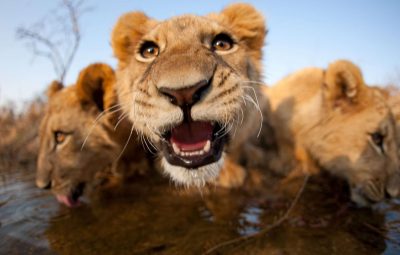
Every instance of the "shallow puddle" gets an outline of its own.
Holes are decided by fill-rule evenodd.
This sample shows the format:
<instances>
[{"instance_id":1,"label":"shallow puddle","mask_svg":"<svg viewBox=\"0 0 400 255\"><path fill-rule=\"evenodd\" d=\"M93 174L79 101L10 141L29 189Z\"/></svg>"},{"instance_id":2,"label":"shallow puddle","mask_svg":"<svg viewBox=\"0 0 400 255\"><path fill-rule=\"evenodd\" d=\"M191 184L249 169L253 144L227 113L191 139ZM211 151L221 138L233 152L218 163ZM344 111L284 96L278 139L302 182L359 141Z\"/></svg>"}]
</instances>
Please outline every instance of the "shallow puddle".
<instances>
[{"instance_id":1,"label":"shallow puddle","mask_svg":"<svg viewBox=\"0 0 400 255\"><path fill-rule=\"evenodd\" d=\"M70 209L58 204L53 196L48 192L37 189L34 185L34 169L22 167L17 171L3 171L0 176L0 254L178 254L201 254L221 243L242 236L256 234L280 219L291 205L294 195L284 195L292 192L278 192L265 187L257 188L248 187L238 190L229 191L211 188L209 192L187 191L177 188L163 177L153 176L133 180L123 187L110 191L99 192L79 208ZM377 204L372 210L355 208L337 191L336 182L328 183L313 178L307 183L306 188L285 222L261 235L219 248L213 254L400 254L400 201ZM301 179L294 189L301 186Z\"/></svg>"}]
</instances>

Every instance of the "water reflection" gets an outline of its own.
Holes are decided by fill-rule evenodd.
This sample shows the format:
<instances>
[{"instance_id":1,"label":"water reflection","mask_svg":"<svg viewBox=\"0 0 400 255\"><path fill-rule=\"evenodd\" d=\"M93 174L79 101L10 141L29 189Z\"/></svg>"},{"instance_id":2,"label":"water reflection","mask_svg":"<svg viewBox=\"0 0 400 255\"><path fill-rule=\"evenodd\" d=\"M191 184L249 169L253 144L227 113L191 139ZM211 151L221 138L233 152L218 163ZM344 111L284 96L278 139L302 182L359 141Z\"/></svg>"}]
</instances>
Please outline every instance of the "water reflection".
<instances>
[{"instance_id":1,"label":"water reflection","mask_svg":"<svg viewBox=\"0 0 400 255\"><path fill-rule=\"evenodd\" d=\"M0 192L0 244L1 254L54 254L54 252L49 250L49 245L47 239L42 237L51 218L57 216L58 205L54 203L54 199L48 194L42 192L35 187L33 183L34 175L34 171L26 169L14 172L8 172L2 171L0 177L1 181Z\"/></svg>"},{"instance_id":2,"label":"water reflection","mask_svg":"<svg viewBox=\"0 0 400 255\"><path fill-rule=\"evenodd\" d=\"M2 174L0 178L0 254L173 254L201 254L216 244L244 235L256 233L277 220L285 213L293 198L292 192L278 192L267 185L261 188L255 188L251 185L241 190L226 191L214 188L205 193L179 191L164 178L157 176L133 180L129 185L110 191L98 192L80 208L70 209L59 205L49 193L35 188L33 171L22 170L17 172ZM250 240L219 249L218 254L380 254L400 254L400 204L398 200L390 203L381 203L372 210L355 208L347 201L346 196L336 195L338 187L336 182L328 183L315 178L307 184L305 192L285 223L265 234Z\"/></svg>"}]
</instances>

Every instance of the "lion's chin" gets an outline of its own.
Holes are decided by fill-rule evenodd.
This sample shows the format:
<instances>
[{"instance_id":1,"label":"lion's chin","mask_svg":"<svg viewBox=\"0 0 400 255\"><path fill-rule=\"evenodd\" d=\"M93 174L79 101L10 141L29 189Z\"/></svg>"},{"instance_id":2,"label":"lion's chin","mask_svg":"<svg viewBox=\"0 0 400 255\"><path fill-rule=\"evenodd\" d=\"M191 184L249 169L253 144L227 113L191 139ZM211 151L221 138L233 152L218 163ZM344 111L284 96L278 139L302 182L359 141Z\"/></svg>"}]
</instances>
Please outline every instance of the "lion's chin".
<instances>
[{"instance_id":1,"label":"lion's chin","mask_svg":"<svg viewBox=\"0 0 400 255\"><path fill-rule=\"evenodd\" d=\"M187 186L203 187L206 183L210 183L214 181L218 176L221 169L223 165L224 159L224 154L218 161L193 169L186 168L181 166L173 165L168 162L164 156L161 162L164 170L176 184Z\"/></svg>"}]
</instances>

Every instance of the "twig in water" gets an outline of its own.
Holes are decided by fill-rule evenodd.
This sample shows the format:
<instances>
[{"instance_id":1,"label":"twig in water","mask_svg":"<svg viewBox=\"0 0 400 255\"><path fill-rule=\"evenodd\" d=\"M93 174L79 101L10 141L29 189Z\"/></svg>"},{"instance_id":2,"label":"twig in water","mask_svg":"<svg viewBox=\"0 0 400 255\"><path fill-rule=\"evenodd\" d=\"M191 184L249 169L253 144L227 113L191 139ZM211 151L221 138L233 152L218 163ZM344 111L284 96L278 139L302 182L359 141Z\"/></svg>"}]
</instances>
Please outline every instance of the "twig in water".
<instances>
[{"instance_id":1,"label":"twig in water","mask_svg":"<svg viewBox=\"0 0 400 255\"><path fill-rule=\"evenodd\" d=\"M382 236L384 239L389 241L396 245L400 245L400 242L395 239L390 237L385 231L386 230L379 229L379 228L369 224L370 223L363 222L364 227L365 226L376 233Z\"/></svg>"},{"instance_id":2,"label":"twig in water","mask_svg":"<svg viewBox=\"0 0 400 255\"><path fill-rule=\"evenodd\" d=\"M306 175L304 179L303 183L289 207L285 214L279 219L275 222L256 233L244 236L239 237L225 242L223 242L209 249L204 253L202 254L205 255L210 254L223 247L226 246L239 242L248 240L255 237L264 235L264 234L277 227L287 220L290 214L293 210L295 206L300 198L304 190L309 178L309 175Z\"/></svg>"}]
</instances>

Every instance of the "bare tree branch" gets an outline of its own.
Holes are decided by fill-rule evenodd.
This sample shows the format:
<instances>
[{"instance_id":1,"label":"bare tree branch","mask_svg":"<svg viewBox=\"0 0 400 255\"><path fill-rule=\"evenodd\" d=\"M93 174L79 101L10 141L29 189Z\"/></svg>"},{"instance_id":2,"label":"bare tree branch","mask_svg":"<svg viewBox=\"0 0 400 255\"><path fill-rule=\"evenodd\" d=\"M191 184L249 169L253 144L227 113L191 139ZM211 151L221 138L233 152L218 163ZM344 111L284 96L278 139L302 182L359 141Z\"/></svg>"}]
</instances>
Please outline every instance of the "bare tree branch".
<instances>
[{"instance_id":1,"label":"bare tree branch","mask_svg":"<svg viewBox=\"0 0 400 255\"><path fill-rule=\"evenodd\" d=\"M73 61L79 47L81 39L81 33L79 21L83 13L86 13L90 9L84 5L86 0L60 0L60 5L47 14L43 19L29 27L19 27L16 32L17 39L27 42L30 46L30 49L34 56L38 56L48 59L51 63L58 80L62 83Z\"/></svg>"},{"instance_id":2,"label":"bare tree branch","mask_svg":"<svg viewBox=\"0 0 400 255\"><path fill-rule=\"evenodd\" d=\"M80 30L78 22L78 18L77 16L79 12L77 8L80 6L83 1L79 1L76 9L73 5L70 1L71 0L63 0L64 5L65 5L68 10L72 27L72 31L75 39L74 42L72 50L69 55L65 63L64 70L61 75L61 76L60 80L63 81L68 70L72 62L77 50L79 46L81 36L80 34Z\"/></svg>"},{"instance_id":3,"label":"bare tree branch","mask_svg":"<svg viewBox=\"0 0 400 255\"><path fill-rule=\"evenodd\" d=\"M19 39L31 41L32 48L33 54L45 57L51 60L52 64L57 76L59 77L63 68L64 70L62 57L60 54L58 49L54 43L47 38L44 37L38 33L24 28L17 28L17 38ZM46 50L39 50L37 44L42 44Z\"/></svg>"}]
</instances>

